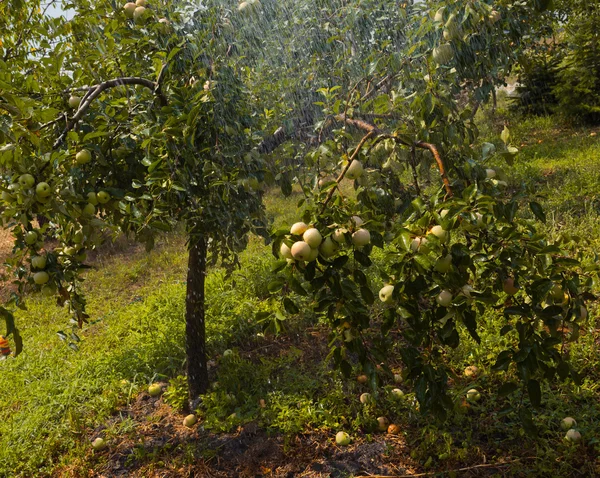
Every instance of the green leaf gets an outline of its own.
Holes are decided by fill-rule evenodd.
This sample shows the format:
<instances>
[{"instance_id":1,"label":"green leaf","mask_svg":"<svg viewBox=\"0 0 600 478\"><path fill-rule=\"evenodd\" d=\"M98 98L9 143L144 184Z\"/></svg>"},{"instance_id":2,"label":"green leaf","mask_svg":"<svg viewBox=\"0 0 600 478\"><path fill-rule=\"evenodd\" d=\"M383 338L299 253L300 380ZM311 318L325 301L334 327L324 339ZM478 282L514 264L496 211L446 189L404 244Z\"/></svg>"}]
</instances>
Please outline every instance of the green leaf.
<instances>
[{"instance_id":1,"label":"green leaf","mask_svg":"<svg viewBox=\"0 0 600 478\"><path fill-rule=\"evenodd\" d=\"M501 138L504 143L507 144L508 144L510 137L510 133L508 128L506 127L508 126L504 126L504 128L501 134Z\"/></svg>"},{"instance_id":2,"label":"green leaf","mask_svg":"<svg viewBox=\"0 0 600 478\"><path fill-rule=\"evenodd\" d=\"M286 296L283 301L283 304L285 309L288 313L292 315L297 314L299 313L299 309L297 305L290 299Z\"/></svg>"},{"instance_id":3,"label":"green leaf","mask_svg":"<svg viewBox=\"0 0 600 478\"><path fill-rule=\"evenodd\" d=\"M541 406L541 399L542 397L540 385L538 381L533 379L529 379L527 384L528 392L532 405L537 408Z\"/></svg>"},{"instance_id":4,"label":"green leaf","mask_svg":"<svg viewBox=\"0 0 600 478\"><path fill-rule=\"evenodd\" d=\"M533 201L529 203L529 205L532 211L537 218L543 222L545 222L546 221L546 217L542 207L538 202Z\"/></svg>"},{"instance_id":5,"label":"green leaf","mask_svg":"<svg viewBox=\"0 0 600 478\"><path fill-rule=\"evenodd\" d=\"M499 388L497 393L498 397L505 397L511 394L517 390L519 389L519 387L517 383L513 382L506 382Z\"/></svg>"},{"instance_id":6,"label":"green leaf","mask_svg":"<svg viewBox=\"0 0 600 478\"><path fill-rule=\"evenodd\" d=\"M292 290L298 294L303 296L307 296L308 292L304 289L300 283L295 277L291 276L289 280L289 285Z\"/></svg>"},{"instance_id":7,"label":"green leaf","mask_svg":"<svg viewBox=\"0 0 600 478\"><path fill-rule=\"evenodd\" d=\"M531 411L524 407L521 407L519 411L519 416L524 429L527 434L532 437L538 437L538 430L533 421Z\"/></svg>"},{"instance_id":8,"label":"green leaf","mask_svg":"<svg viewBox=\"0 0 600 478\"><path fill-rule=\"evenodd\" d=\"M274 293L280 291L285 283L282 279L278 278L269 283L267 287L269 291L269 292Z\"/></svg>"},{"instance_id":9,"label":"green leaf","mask_svg":"<svg viewBox=\"0 0 600 478\"><path fill-rule=\"evenodd\" d=\"M361 294L361 295L364 300L368 305L372 305L374 303L375 299L373 293L369 287L368 286L364 286L360 288Z\"/></svg>"}]
</instances>

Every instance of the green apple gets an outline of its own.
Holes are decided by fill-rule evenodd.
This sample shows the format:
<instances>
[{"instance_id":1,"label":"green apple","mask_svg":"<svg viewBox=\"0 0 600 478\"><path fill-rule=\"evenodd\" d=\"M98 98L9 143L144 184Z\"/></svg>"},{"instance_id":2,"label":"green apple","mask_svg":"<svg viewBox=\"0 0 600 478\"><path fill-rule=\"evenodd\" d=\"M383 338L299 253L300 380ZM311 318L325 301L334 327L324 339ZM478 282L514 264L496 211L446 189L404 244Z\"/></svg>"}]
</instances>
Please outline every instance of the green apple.
<instances>
[{"instance_id":1,"label":"green apple","mask_svg":"<svg viewBox=\"0 0 600 478\"><path fill-rule=\"evenodd\" d=\"M345 446L349 445L351 441L350 436L345 432L341 431L336 434L335 440L337 445L341 446Z\"/></svg>"},{"instance_id":2,"label":"green apple","mask_svg":"<svg viewBox=\"0 0 600 478\"><path fill-rule=\"evenodd\" d=\"M433 58L435 62L439 65L445 65L451 62L454 57L454 52L451 45L447 43L445 43L433 49Z\"/></svg>"},{"instance_id":3,"label":"green apple","mask_svg":"<svg viewBox=\"0 0 600 478\"><path fill-rule=\"evenodd\" d=\"M404 393L401 389L397 388L396 388L391 391L391 393L393 398L396 399L401 399L404 397Z\"/></svg>"},{"instance_id":4,"label":"green apple","mask_svg":"<svg viewBox=\"0 0 600 478\"><path fill-rule=\"evenodd\" d=\"M92 448L96 451L100 451L104 450L107 446L107 445L106 441L102 438L101 439L100 437L95 439L92 443Z\"/></svg>"},{"instance_id":5,"label":"green apple","mask_svg":"<svg viewBox=\"0 0 600 478\"><path fill-rule=\"evenodd\" d=\"M183 425L189 428L193 427L197 422L198 420L195 414L190 414L186 416L183 421Z\"/></svg>"},{"instance_id":6,"label":"green apple","mask_svg":"<svg viewBox=\"0 0 600 478\"><path fill-rule=\"evenodd\" d=\"M452 265L452 256L453 255L449 254L445 256L438 259L435 264L435 270L441 273L446 273L451 269Z\"/></svg>"},{"instance_id":7,"label":"green apple","mask_svg":"<svg viewBox=\"0 0 600 478\"><path fill-rule=\"evenodd\" d=\"M413 252L416 252L420 250L421 252L425 253L429 250L428 249L425 245L429 242L428 241L425 237L415 237L411 242L411 243L410 247Z\"/></svg>"},{"instance_id":8,"label":"green apple","mask_svg":"<svg viewBox=\"0 0 600 478\"><path fill-rule=\"evenodd\" d=\"M288 259L293 259L292 252L291 254L291 249L283 242L282 241L280 248L280 253L283 258Z\"/></svg>"},{"instance_id":9,"label":"green apple","mask_svg":"<svg viewBox=\"0 0 600 478\"><path fill-rule=\"evenodd\" d=\"M363 374L357 377L357 381L362 384L366 384L368 381L368 376Z\"/></svg>"},{"instance_id":10,"label":"green apple","mask_svg":"<svg viewBox=\"0 0 600 478\"><path fill-rule=\"evenodd\" d=\"M580 441L582 437L580 432L574 429L569 429L566 434L565 436L565 440L576 443Z\"/></svg>"},{"instance_id":11,"label":"green apple","mask_svg":"<svg viewBox=\"0 0 600 478\"><path fill-rule=\"evenodd\" d=\"M481 396L480 392L476 389L471 389L466 393L466 398L468 402L476 402L480 400Z\"/></svg>"},{"instance_id":12,"label":"green apple","mask_svg":"<svg viewBox=\"0 0 600 478\"><path fill-rule=\"evenodd\" d=\"M147 4L147 0L136 0L135 3L137 6L141 6L145 7Z\"/></svg>"},{"instance_id":13,"label":"green apple","mask_svg":"<svg viewBox=\"0 0 600 478\"><path fill-rule=\"evenodd\" d=\"M91 216L95 215L96 211L96 209L94 205L90 203L87 203L82 210L82 214L85 216Z\"/></svg>"},{"instance_id":14,"label":"green apple","mask_svg":"<svg viewBox=\"0 0 600 478\"><path fill-rule=\"evenodd\" d=\"M400 384L403 382L403 377L401 373L395 373L393 377L395 383Z\"/></svg>"},{"instance_id":15,"label":"green apple","mask_svg":"<svg viewBox=\"0 0 600 478\"><path fill-rule=\"evenodd\" d=\"M565 417L561 422L561 429L565 431L569 430L570 429L576 428L577 426L576 420L571 417Z\"/></svg>"},{"instance_id":16,"label":"green apple","mask_svg":"<svg viewBox=\"0 0 600 478\"><path fill-rule=\"evenodd\" d=\"M74 109L78 108L81 102L81 97L71 95L68 100L68 104L70 108Z\"/></svg>"},{"instance_id":17,"label":"green apple","mask_svg":"<svg viewBox=\"0 0 600 478\"><path fill-rule=\"evenodd\" d=\"M233 355L233 351L230 349L226 349L223 353L223 357L229 357Z\"/></svg>"},{"instance_id":18,"label":"green apple","mask_svg":"<svg viewBox=\"0 0 600 478\"><path fill-rule=\"evenodd\" d=\"M148 392L151 397L156 397L160 395L161 395L163 390L161 385L156 383L155 384L151 384L148 388Z\"/></svg>"},{"instance_id":19,"label":"green apple","mask_svg":"<svg viewBox=\"0 0 600 478\"><path fill-rule=\"evenodd\" d=\"M336 242L333 241L331 237L327 237L321 244L319 249L322 255L326 258L330 257L335 254L336 251L338 246L337 246Z\"/></svg>"},{"instance_id":20,"label":"green apple","mask_svg":"<svg viewBox=\"0 0 600 478\"><path fill-rule=\"evenodd\" d=\"M133 20L134 20L136 24L143 24L145 21L146 12L146 8L143 6L137 6L134 11L133 14Z\"/></svg>"},{"instance_id":21,"label":"green apple","mask_svg":"<svg viewBox=\"0 0 600 478\"><path fill-rule=\"evenodd\" d=\"M43 286L41 290L42 294L46 297L52 297L56 292L56 287L52 284L47 284Z\"/></svg>"},{"instance_id":22,"label":"green apple","mask_svg":"<svg viewBox=\"0 0 600 478\"><path fill-rule=\"evenodd\" d=\"M48 273L44 271L39 271L41 272L38 272L33 275L33 279L36 284L41 285L45 284L49 281L50 277Z\"/></svg>"},{"instance_id":23,"label":"green apple","mask_svg":"<svg viewBox=\"0 0 600 478\"><path fill-rule=\"evenodd\" d=\"M360 217L355 215L351 217L351 221L354 225L355 227L360 228L364 223L364 221Z\"/></svg>"},{"instance_id":24,"label":"green apple","mask_svg":"<svg viewBox=\"0 0 600 478\"><path fill-rule=\"evenodd\" d=\"M24 189L31 189L35 183L35 181L34 177L30 174L24 174L20 176L18 181L19 181L20 186Z\"/></svg>"},{"instance_id":25,"label":"green apple","mask_svg":"<svg viewBox=\"0 0 600 478\"><path fill-rule=\"evenodd\" d=\"M357 160L353 160L346 172L345 177L349 179L353 180L357 179L362 176L363 172L363 166L361 162Z\"/></svg>"},{"instance_id":26,"label":"green apple","mask_svg":"<svg viewBox=\"0 0 600 478\"><path fill-rule=\"evenodd\" d=\"M385 285L379 292L379 297L382 302L386 303L390 303L393 299L392 294L393 296L394 286L392 285Z\"/></svg>"},{"instance_id":27,"label":"green apple","mask_svg":"<svg viewBox=\"0 0 600 478\"><path fill-rule=\"evenodd\" d=\"M370 235L369 231L365 229L358 229L357 231L352 234L352 241L355 247L362 247L370 243L371 238Z\"/></svg>"},{"instance_id":28,"label":"green apple","mask_svg":"<svg viewBox=\"0 0 600 478\"><path fill-rule=\"evenodd\" d=\"M99 203L101 204L105 204L109 202L111 198L110 194L108 192L104 191L99 191L96 196Z\"/></svg>"},{"instance_id":29,"label":"green apple","mask_svg":"<svg viewBox=\"0 0 600 478\"><path fill-rule=\"evenodd\" d=\"M45 182L41 182L37 184L36 189L36 195L41 198L45 198L51 195L52 191L50 185Z\"/></svg>"},{"instance_id":30,"label":"green apple","mask_svg":"<svg viewBox=\"0 0 600 478\"><path fill-rule=\"evenodd\" d=\"M362 394L361 395L359 399L362 404L370 404L374 402L374 401L370 393L366 393L366 392Z\"/></svg>"},{"instance_id":31,"label":"green apple","mask_svg":"<svg viewBox=\"0 0 600 478\"><path fill-rule=\"evenodd\" d=\"M451 305L453 298L453 296L451 292L447 290L442 290L438 296L436 297L436 301L440 306L447 307Z\"/></svg>"},{"instance_id":32,"label":"green apple","mask_svg":"<svg viewBox=\"0 0 600 478\"><path fill-rule=\"evenodd\" d=\"M47 261L46 256L33 256L31 259L31 263L34 269L43 269L46 267L46 263Z\"/></svg>"},{"instance_id":33,"label":"green apple","mask_svg":"<svg viewBox=\"0 0 600 478\"><path fill-rule=\"evenodd\" d=\"M304 233L308 228L308 226L303 222L298 222L294 224L293 224L290 230L290 234L295 235L303 235Z\"/></svg>"},{"instance_id":34,"label":"green apple","mask_svg":"<svg viewBox=\"0 0 600 478\"><path fill-rule=\"evenodd\" d=\"M381 431L386 431L388 428L389 424L389 420L385 417L382 416L377 418L378 425L378 429Z\"/></svg>"},{"instance_id":35,"label":"green apple","mask_svg":"<svg viewBox=\"0 0 600 478\"><path fill-rule=\"evenodd\" d=\"M133 19L134 12L137 7L137 5L133 2L127 2L123 7L124 12L127 17L131 19L132 17Z\"/></svg>"},{"instance_id":36,"label":"green apple","mask_svg":"<svg viewBox=\"0 0 600 478\"><path fill-rule=\"evenodd\" d=\"M29 245L33 245L37 242L38 238L37 232L33 231L29 231L25 234L24 239L26 244Z\"/></svg>"},{"instance_id":37,"label":"green apple","mask_svg":"<svg viewBox=\"0 0 600 478\"><path fill-rule=\"evenodd\" d=\"M308 228L303 235L303 239L313 250L319 247L322 241L322 237L319 231L315 228Z\"/></svg>"},{"instance_id":38,"label":"green apple","mask_svg":"<svg viewBox=\"0 0 600 478\"><path fill-rule=\"evenodd\" d=\"M75 157L77 164L82 165L87 163L91 161L92 157L91 153L88 149L83 149L77 153Z\"/></svg>"},{"instance_id":39,"label":"green apple","mask_svg":"<svg viewBox=\"0 0 600 478\"><path fill-rule=\"evenodd\" d=\"M519 288L515 286L515 283L514 278L508 277L503 283L503 289L506 294L510 295L514 295L518 292Z\"/></svg>"},{"instance_id":40,"label":"green apple","mask_svg":"<svg viewBox=\"0 0 600 478\"><path fill-rule=\"evenodd\" d=\"M552 298L554 302L562 302L564 299L564 292L560 285L556 284L555 284L551 290L550 292L551 298Z\"/></svg>"},{"instance_id":41,"label":"green apple","mask_svg":"<svg viewBox=\"0 0 600 478\"><path fill-rule=\"evenodd\" d=\"M311 248L311 251L308 258L307 257L307 262L311 262L317 259L317 258L319 254L319 249L315 249Z\"/></svg>"},{"instance_id":42,"label":"green apple","mask_svg":"<svg viewBox=\"0 0 600 478\"><path fill-rule=\"evenodd\" d=\"M298 241L292 245L291 252L293 258L297 260L303 261L307 261L311 257L312 253L312 249L310 247L306 242L302 241Z\"/></svg>"},{"instance_id":43,"label":"green apple","mask_svg":"<svg viewBox=\"0 0 600 478\"><path fill-rule=\"evenodd\" d=\"M238 11L240 11L241 12L249 9L250 5L248 2L244 1L245 2L241 2L238 6Z\"/></svg>"},{"instance_id":44,"label":"green apple","mask_svg":"<svg viewBox=\"0 0 600 478\"><path fill-rule=\"evenodd\" d=\"M332 240L338 244L343 244L345 241L345 234L348 231L342 228L338 228L333 232L331 236Z\"/></svg>"},{"instance_id":45,"label":"green apple","mask_svg":"<svg viewBox=\"0 0 600 478\"><path fill-rule=\"evenodd\" d=\"M493 169L488 168L488 169L485 170L486 174L486 178L491 179L495 178L496 176L496 171Z\"/></svg>"},{"instance_id":46,"label":"green apple","mask_svg":"<svg viewBox=\"0 0 600 478\"><path fill-rule=\"evenodd\" d=\"M98 202L97 196L95 192L89 192L87 195L87 202L95 206L99 203Z\"/></svg>"},{"instance_id":47,"label":"green apple","mask_svg":"<svg viewBox=\"0 0 600 478\"><path fill-rule=\"evenodd\" d=\"M435 225L429 230L429 234L431 234L437 237L441 241L445 241L448 235L446 231L439 225Z\"/></svg>"}]
</instances>

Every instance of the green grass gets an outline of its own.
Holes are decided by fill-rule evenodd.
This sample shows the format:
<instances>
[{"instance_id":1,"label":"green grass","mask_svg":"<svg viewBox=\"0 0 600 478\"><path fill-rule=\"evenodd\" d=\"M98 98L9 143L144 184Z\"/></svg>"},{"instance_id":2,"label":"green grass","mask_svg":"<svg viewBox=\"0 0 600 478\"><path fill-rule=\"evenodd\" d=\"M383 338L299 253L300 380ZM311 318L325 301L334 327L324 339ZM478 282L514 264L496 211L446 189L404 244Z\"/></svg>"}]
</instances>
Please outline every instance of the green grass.
<instances>
[{"instance_id":1,"label":"green grass","mask_svg":"<svg viewBox=\"0 0 600 478\"><path fill-rule=\"evenodd\" d=\"M448 361L457 374L452 383L458 413L442 425L418 414L408 386L404 400L395 399L390 391L398 385L387 382L378 392L375 404L364 407L357 398L370 387L342 378L327 361L327 333L308 311L286 321L286 331L278 337L266 335L254 318L257 311L275 311L279 307L268 292L272 259L270 248L254 237L241 257L242 268L230 276L215 268L207 277L207 331L214 386L204 398L202 414L204 428L216 434L253 421L269 431L288 435L321 430L332 435L341 428L368 442L376 432L376 417L383 415L401 425L412 459L424 469L450 469L480 463L522 458L506 471L511 476L570 476L579 471L589 477L598 471L591 457L600 453L600 424L597 307L591 307L591 319L578 344L570 346L571 360L587 374L582 385L560 384L544 389L544 407L532 412L541 434L537 439L526 436L516 411L502 412L508 405L518 408L523 397L495 398L495 393L506 377L490 370L497 354L516 338L497 336L499 317L491 312L481 318L481 346L463 334L460 347L448 353ZM178 377L183 371L185 354L183 346L186 257L182 239L168 234L158 248L150 254L137 250L97 262L98 268L87 274L85 285L91 322L82 329L78 352L71 349L57 337L57 330L69 334L67 313L39 295L28 298L28 309L16 315L25 341L24 353L16 359L0 362L0 476L44 476L77 463L82 475L103 462L90 459L89 442L107 422L107 438L135 437L137 422L114 413L132 402L138 392L150 382ZM571 234L578 241L581 252L590 258L599 247L600 227L597 199L600 188L600 141L586 129L572 129L553 118L519 119L500 111L499 118L481 124L485 140L497 142L502 123L507 120L516 145L524 144L513 168L504 166L514 190L522 186L538 194L548 213L547 227L552 234ZM296 222L302 214L295 207L303 195L296 191L289 199L271 191L267 196L268 211L277 227ZM586 440L585 447L567 445L558 424L565 415L575 417ZM167 458L159 449L144 453L138 449L127 460L159 466ZM483 401L466 409L460 405L465 391L474 386L483 392ZM219 451L186 447L178 459L188 463ZM460 376L466 365L476 365L484 372L473 382ZM175 379L172 393L174 405L183 382ZM378 268L386 255L378 251L373 257ZM234 349L230 357L221 356L226 348ZM398 364L398 357L390 356L390 363Z\"/></svg>"}]
</instances>

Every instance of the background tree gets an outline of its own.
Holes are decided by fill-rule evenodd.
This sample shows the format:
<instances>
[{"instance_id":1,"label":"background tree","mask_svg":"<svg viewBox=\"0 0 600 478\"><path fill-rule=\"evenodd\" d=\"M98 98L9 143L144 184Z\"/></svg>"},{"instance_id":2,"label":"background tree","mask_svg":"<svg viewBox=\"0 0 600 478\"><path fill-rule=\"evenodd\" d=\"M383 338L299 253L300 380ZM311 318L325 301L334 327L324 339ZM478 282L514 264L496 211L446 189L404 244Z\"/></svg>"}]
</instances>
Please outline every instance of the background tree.
<instances>
[{"instance_id":1,"label":"background tree","mask_svg":"<svg viewBox=\"0 0 600 478\"><path fill-rule=\"evenodd\" d=\"M131 19L122 7L109 1L77 3L74 18L67 22L35 17L39 5L15 5L14 18L25 19L23 26L40 21L25 39L14 38L5 51L12 59L2 64L3 146L0 161L3 194L2 223L15 235L15 252L9 264L20 285L7 307L1 309L12 333L17 333L9 306L22 306L21 294L32 287L57 296L59 304L68 306L77 325L86 322L85 301L80 289L80 274L86 251L97 247L109 232L125 231L152 248L156 233L183 224L188 239L189 257L186 315L187 366L191 398L195 398L208 387L204 330L204 278L208 262L220 261L232 268L251 231L265 235L261 184L265 178L264 162L252 148L255 121L251 115L251 104L235 63L226 57L227 47L213 32L218 20L214 8L200 9L174 2L156 2ZM38 227L33 218L46 218L50 223ZM56 244L48 240L51 223Z\"/></svg>"}]
</instances>

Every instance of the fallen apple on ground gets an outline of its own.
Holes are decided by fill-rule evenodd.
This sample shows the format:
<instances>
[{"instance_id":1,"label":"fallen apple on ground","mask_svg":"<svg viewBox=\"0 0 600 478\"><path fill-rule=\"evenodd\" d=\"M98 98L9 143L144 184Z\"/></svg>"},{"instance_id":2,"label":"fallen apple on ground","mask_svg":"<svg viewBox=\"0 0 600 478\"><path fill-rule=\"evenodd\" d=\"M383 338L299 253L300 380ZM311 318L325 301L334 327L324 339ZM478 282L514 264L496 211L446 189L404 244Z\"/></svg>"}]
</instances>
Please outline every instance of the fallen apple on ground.
<instances>
[{"instance_id":1,"label":"fallen apple on ground","mask_svg":"<svg viewBox=\"0 0 600 478\"><path fill-rule=\"evenodd\" d=\"M336 444L340 446L345 446L349 445L351 441L350 436L345 432L341 431L336 434Z\"/></svg>"},{"instance_id":2,"label":"fallen apple on ground","mask_svg":"<svg viewBox=\"0 0 600 478\"><path fill-rule=\"evenodd\" d=\"M197 422L198 421L196 415L192 414L190 414L185 417L183 421L183 425L189 428L193 427Z\"/></svg>"},{"instance_id":3,"label":"fallen apple on ground","mask_svg":"<svg viewBox=\"0 0 600 478\"><path fill-rule=\"evenodd\" d=\"M159 384L153 384L148 387L148 392L151 397L156 397L162 394L162 386Z\"/></svg>"}]
</instances>

